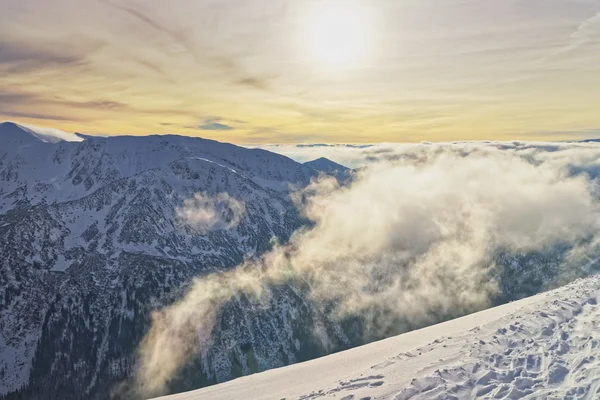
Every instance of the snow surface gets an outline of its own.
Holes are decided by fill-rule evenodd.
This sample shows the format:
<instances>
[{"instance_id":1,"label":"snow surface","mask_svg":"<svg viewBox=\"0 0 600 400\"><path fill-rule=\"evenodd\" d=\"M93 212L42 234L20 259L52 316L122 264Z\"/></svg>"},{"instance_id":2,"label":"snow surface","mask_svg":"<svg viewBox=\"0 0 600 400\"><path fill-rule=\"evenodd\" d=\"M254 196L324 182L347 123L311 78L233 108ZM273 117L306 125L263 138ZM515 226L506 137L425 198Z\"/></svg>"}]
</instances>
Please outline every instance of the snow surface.
<instances>
[{"instance_id":1,"label":"snow surface","mask_svg":"<svg viewBox=\"0 0 600 400\"><path fill-rule=\"evenodd\" d=\"M299 399L303 400L327 398L352 399L516 399L600 399L600 308L596 305L600 294L600 276L593 276L549 292L364 346L311 361L240 378L223 384L185 393L163 397L162 400L237 399Z\"/></svg>"}]
</instances>

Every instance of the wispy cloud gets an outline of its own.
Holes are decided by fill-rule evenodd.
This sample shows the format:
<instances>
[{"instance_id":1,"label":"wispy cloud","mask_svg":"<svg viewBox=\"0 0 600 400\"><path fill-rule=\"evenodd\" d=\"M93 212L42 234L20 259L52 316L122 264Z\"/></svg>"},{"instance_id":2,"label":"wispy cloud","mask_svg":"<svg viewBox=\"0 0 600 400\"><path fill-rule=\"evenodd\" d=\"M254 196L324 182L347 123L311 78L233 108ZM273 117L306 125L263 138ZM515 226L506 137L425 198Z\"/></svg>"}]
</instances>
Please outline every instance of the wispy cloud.
<instances>
[{"instance_id":1,"label":"wispy cloud","mask_svg":"<svg viewBox=\"0 0 600 400\"><path fill-rule=\"evenodd\" d=\"M65 68L75 66L79 66L89 63L88 55L92 53L101 47L103 43L97 42L89 43L83 42L79 42L72 46L67 47L38 44L22 41L17 42L5 41L0 41L0 68L7 74L23 74L38 70L45 69Z\"/></svg>"},{"instance_id":2,"label":"wispy cloud","mask_svg":"<svg viewBox=\"0 0 600 400\"><path fill-rule=\"evenodd\" d=\"M261 78L257 77L244 77L236 80L235 83L240 85L247 86L257 89L262 90L268 90L270 87L270 83L271 79L264 77Z\"/></svg>"},{"instance_id":3,"label":"wispy cloud","mask_svg":"<svg viewBox=\"0 0 600 400\"><path fill-rule=\"evenodd\" d=\"M600 36L597 35L600 33L600 10L595 15L581 22L575 30L570 36L570 41L569 46L564 50L566 51L574 49L587 43L595 39L596 41L600 40Z\"/></svg>"},{"instance_id":4,"label":"wispy cloud","mask_svg":"<svg viewBox=\"0 0 600 400\"><path fill-rule=\"evenodd\" d=\"M26 118L51 121L82 121L86 118L79 117L71 111L78 109L84 109L103 112L117 111L131 109L127 104L121 102L104 100L91 100L77 101L67 99L61 96L40 94L8 87L10 88L0 88L0 115L16 118ZM50 113L39 111L30 111L34 109L47 110L58 110L64 112L64 116L58 113Z\"/></svg>"},{"instance_id":5,"label":"wispy cloud","mask_svg":"<svg viewBox=\"0 0 600 400\"><path fill-rule=\"evenodd\" d=\"M600 43L600 11L580 22L568 37L566 45L560 45L557 49L553 49L546 55L540 59L540 62L548 62L560 56L564 56L586 45L594 43Z\"/></svg>"},{"instance_id":6,"label":"wispy cloud","mask_svg":"<svg viewBox=\"0 0 600 400\"><path fill-rule=\"evenodd\" d=\"M228 77L233 78L229 81L234 84L261 90L268 90L272 79L271 77L249 74L241 65L239 61L235 58L214 47L205 44L195 39L184 29L180 28L176 28L170 23L157 17L153 13L142 7L131 7L121 3L117 3L110 0L99 0L115 8L124 12L142 23L159 34L165 35L195 58L198 63L204 63L208 62L213 64ZM153 64L150 64L146 61L140 61L156 71L164 71Z\"/></svg>"},{"instance_id":7,"label":"wispy cloud","mask_svg":"<svg viewBox=\"0 0 600 400\"><path fill-rule=\"evenodd\" d=\"M61 115L57 114L40 113L32 112L21 111L1 110L0 115L11 118L17 118L32 119L46 121L53 121L76 122L81 122L81 120L74 116Z\"/></svg>"},{"instance_id":8,"label":"wispy cloud","mask_svg":"<svg viewBox=\"0 0 600 400\"><path fill-rule=\"evenodd\" d=\"M229 131L234 129L235 128L231 126L223 123L218 120L208 119L210 120L205 120L204 123L197 127L201 130L212 131Z\"/></svg>"}]
</instances>

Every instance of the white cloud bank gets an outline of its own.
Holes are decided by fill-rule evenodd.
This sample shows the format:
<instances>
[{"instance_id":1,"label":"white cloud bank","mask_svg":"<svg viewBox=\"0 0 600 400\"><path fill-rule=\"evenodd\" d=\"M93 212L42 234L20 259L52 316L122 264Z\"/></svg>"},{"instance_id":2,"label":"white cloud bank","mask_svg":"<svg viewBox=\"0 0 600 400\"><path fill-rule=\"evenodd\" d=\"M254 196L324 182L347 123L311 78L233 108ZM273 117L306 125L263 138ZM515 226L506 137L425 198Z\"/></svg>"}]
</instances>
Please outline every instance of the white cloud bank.
<instances>
[{"instance_id":1,"label":"white cloud bank","mask_svg":"<svg viewBox=\"0 0 600 400\"><path fill-rule=\"evenodd\" d=\"M324 157L351 168L360 167L381 161L390 161L405 158L423 157L442 152L451 152L457 154L488 153L500 150L512 150L515 155L528 158L537 157L545 158L544 153L558 153L561 158L573 156L576 163L577 153L592 159L596 157L595 149L600 149L600 144L595 142L537 142L515 141L506 142L502 141L462 141L460 142L437 143L423 142L418 144L402 143L387 143L356 145L352 144L329 144L267 145L259 146L260 148L287 156L299 162L311 161L320 157Z\"/></svg>"},{"instance_id":2,"label":"white cloud bank","mask_svg":"<svg viewBox=\"0 0 600 400\"><path fill-rule=\"evenodd\" d=\"M190 358L210 346L210 336L221 307L236 293L244 292L260 301L266 286L301 281L311 288L306 297L311 301L336 303L335 316L360 315L369 329L381 329L398 317L420 324L432 323L440 313L458 314L486 307L499 287L490 275L496 251L523 253L565 243L572 248L571 257L576 258L596 247L600 225L600 205L595 181L586 172L600 168L600 146L591 144L471 143L451 144L385 145L345 150L359 164L370 165L358 172L352 186L340 187L332 179L322 179L294 196L315 226L297 232L287 244L276 247L257 261L248 262L231 271L198 278L186 296L175 304L154 313L151 329L141 346L137 386L146 395L160 393L168 382ZM198 201L202 205L205 201L202 195Z\"/></svg>"}]
</instances>

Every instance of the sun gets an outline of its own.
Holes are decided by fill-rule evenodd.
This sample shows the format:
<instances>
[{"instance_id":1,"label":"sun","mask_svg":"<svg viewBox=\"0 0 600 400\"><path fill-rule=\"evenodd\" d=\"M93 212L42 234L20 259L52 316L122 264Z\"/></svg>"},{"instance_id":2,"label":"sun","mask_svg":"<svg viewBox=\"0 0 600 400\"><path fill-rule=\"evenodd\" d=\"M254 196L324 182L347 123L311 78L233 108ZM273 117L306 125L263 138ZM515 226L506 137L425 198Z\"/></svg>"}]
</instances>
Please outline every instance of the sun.
<instances>
[{"instance_id":1,"label":"sun","mask_svg":"<svg viewBox=\"0 0 600 400\"><path fill-rule=\"evenodd\" d=\"M305 28L307 50L312 60L326 67L338 69L355 67L363 59L368 49L369 35L369 27L367 15L363 7L358 3L346 0L327 0L314 3L308 14Z\"/></svg>"}]
</instances>

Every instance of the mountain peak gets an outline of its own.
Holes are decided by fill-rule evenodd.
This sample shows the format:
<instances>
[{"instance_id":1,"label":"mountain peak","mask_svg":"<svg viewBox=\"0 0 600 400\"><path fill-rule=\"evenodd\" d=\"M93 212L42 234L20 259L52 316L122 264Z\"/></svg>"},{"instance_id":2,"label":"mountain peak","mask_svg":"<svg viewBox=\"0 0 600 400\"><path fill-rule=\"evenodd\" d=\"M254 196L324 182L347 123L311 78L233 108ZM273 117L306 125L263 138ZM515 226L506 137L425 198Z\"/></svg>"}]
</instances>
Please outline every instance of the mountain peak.
<instances>
[{"instance_id":1,"label":"mountain peak","mask_svg":"<svg viewBox=\"0 0 600 400\"><path fill-rule=\"evenodd\" d=\"M315 170L326 174L335 177L340 183L344 183L348 182L351 178L352 174L352 170L349 168L323 157L314 160L309 162L304 163L304 165Z\"/></svg>"},{"instance_id":2,"label":"mountain peak","mask_svg":"<svg viewBox=\"0 0 600 400\"><path fill-rule=\"evenodd\" d=\"M39 127L31 125L20 124L10 121L0 122L0 140L24 143L31 143L39 141L45 143L56 143L62 141L82 141L83 139L75 135L70 134L60 130L52 128Z\"/></svg>"},{"instance_id":3,"label":"mountain peak","mask_svg":"<svg viewBox=\"0 0 600 400\"><path fill-rule=\"evenodd\" d=\"M338 172L345 172L350 170L350 169L342 165L328 159L324 157L322 157L315 160L304 163L305 165L318 171L329 173Z\"/></svg>"}]
</instances>

